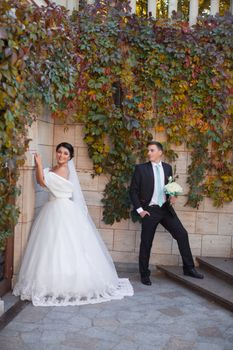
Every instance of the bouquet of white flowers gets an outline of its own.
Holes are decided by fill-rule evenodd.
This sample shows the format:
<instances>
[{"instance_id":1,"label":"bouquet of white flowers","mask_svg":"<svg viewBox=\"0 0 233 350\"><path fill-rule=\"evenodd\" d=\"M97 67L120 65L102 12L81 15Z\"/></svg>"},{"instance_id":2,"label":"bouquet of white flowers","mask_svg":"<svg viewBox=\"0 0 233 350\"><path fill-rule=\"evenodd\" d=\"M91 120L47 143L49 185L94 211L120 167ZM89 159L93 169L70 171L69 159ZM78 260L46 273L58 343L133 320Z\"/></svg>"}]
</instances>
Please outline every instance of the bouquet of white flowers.
<instances>
[{"instance_id":1,"label":"bouquet of white flowers","mask_svg":"<svg viewBox=\"0 0 233 350\"><path fill-rule=\"evenodd\" d=\"M164 192L169 195L172 196L177 196L181 194L182 194L183 190L181 186L177 183L174 180L173 182L173 178L170 176L168 179L168 184L164 186Z\"/></svg>"}]
</instances>

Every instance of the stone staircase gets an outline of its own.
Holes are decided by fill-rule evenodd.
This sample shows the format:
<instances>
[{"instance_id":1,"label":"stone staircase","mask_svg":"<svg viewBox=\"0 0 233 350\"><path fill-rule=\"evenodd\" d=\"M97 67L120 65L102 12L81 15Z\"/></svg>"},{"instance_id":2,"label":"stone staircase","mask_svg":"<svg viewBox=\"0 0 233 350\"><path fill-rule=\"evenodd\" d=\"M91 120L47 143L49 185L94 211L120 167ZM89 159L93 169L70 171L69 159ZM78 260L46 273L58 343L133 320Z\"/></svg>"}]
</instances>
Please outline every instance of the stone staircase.
<instances>
[{"instance_id":1,"label":"stone staircase","mask_svg":"<svg viewBox=\"0 0 233 350\"><path fill-rule=\"evenodd\" d=\"M196 291L207 297L212 300L220 304L230 311L233 311L233 258L224 258L204 257L198 258L197 259L199 266L198 270L205 275L203 280L190 277L183 275L182 267L178 266L167 266L157 265L157 269L163 272L168 276L184 284L191 289Z\"/></svg>"}]
</instances>

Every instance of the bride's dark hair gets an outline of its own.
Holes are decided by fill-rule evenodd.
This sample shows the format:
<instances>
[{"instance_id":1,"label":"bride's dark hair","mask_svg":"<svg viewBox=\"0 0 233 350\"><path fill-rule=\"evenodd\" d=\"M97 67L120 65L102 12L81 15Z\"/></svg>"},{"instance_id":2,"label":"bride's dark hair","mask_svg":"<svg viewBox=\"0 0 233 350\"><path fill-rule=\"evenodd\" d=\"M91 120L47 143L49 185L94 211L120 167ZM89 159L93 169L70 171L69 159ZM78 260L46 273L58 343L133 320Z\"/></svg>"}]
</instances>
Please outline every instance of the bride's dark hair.
<instances>
[{"instance_id":1,"label":"bride's dark hair","mask_svg":"<svg viewBox=\"0 0 233 350\"><path fill-rule=\"evenodd\" d=\"M74 155L74 149L72 145L66 142L63 142L59 144L56 146L56 153L59 149L59 148L63 147L67 149L68 150L70 155L70 159L72 159Z\"/></svg>"}]
</instances>

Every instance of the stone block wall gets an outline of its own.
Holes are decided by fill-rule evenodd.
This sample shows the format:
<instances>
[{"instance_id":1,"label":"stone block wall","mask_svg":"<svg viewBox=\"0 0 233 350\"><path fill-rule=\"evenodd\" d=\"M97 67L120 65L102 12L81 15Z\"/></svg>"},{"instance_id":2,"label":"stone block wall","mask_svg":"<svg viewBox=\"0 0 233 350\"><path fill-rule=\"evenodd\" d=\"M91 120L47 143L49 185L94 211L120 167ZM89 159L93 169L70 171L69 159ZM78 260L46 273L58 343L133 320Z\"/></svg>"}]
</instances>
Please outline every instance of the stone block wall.
<instances>
[{"instance_id":1,"label":"stone block wall","mask_svg":"<svg viewBox=\"0 0 233 350\"><path fill-rule=\"evenodd\" d=\"M112 225L106 225L102 220L102 206L101 199L104 188L107 181L107 177L102 175L91 178L92 168L92 163L88 156L87 148L83 140L82 125L69 125L68 131L65 130L63 125L54 125L54 144L64 141L70 142L75 148L75 162L80 182L90 213L106 244L115 262L133 263L138 261L138 255L140 240L140 223L134 223L130 220L123 220L119 223L115 223ZM199 209L194 209L185 205L187 199L188 185L186 184L187 174L187 169L190 162L190 154L184 146L174 147L179 156L175 163L176 165L176 171L179 176L178 181L183 188L184 194L178 198L175 208L178 215L186 229L188 229L191 248L194 256L204 256L231 257L233 246L233 203L227 204L220 208L215 208L212 204L211 200L207 198L201 203ZM176 241L170 235L161 225L158 225L152 249L151 264L181 264L181 259L178 250ZM165 141L165 135L161 133L154 135L156 140L161 141Z\"/></svg>"},{"instance_id":2,"label":"stone block wall","mask_svg":"<svg viewBox=\"0 0 233 350\"><path fill-rule=\"evenodd\" d=\"M58 143L65 141L69 142L74 146L75 152L74 159L80 182L90 213L97 227L115 262L122 263L137 263L140 240L140 223L134 223L129 219L107 226L102 220L102 213L103 209L101 201L103 191L108 179L103 175L92 178L93 163L89 158L86 145L83 140L82 124L64 126L60 124L55 124L45 109L29 131L29 135L32 139L29 150L26 155L27 160L25 165L21 170L20 183L22 187L22 193L18 200L21 211L19 222L15 229L14 274L17 274L29 235L31 225L34 217L47 199L47 193L35 183L33 152L38 151L42 156L44 167L51 167L55 162L55 148ZM175 208L179 217L189 233L190 244L194 256L204 256L227 257L232 256L233 240L233 203L227 204L220 208L213 207L211 200L207 198L202 202L198 210L185 206L188 187L186 183L187 173L187 168L190 162L190 155L183 145L175 148L179 156L176 162L177 173L179 177L178 182L183 186L184 194L178 198ZM152 249L151 264L177 265L182 263L177 247L177 243L163 227L159 224ZM165 135L161 133L154 136L157 141L164 141Z\"/></svg>"}]
</instances>

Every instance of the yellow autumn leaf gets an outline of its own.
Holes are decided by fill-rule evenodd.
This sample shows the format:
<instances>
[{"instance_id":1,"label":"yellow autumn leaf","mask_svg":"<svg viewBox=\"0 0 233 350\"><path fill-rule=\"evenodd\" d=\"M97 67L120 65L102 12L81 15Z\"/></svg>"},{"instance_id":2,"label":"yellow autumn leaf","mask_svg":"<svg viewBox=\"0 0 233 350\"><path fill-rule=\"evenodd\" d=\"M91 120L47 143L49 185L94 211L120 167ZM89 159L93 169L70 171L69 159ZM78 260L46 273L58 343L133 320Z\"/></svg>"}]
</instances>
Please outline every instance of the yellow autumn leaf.
<instances>
[{"instance_id":1,"label":"yellow autumn leaf","mask_svg":"<svg viewBox=\"0 0 233 350\"><path fill-rule=\"evenodd\" d=\"M155 131L159 132L163 132L165 130L164 126L159 125L155 127Z\"/></svg>"},{"instance_id":2,"label":"yellow autumn leaf","mask_svg":"<svg viewBox=\"0 0 233 350\"><path fill-rule=\"evenodd\" d=\"M160 79L156 79L155 82L155 86L157 87L161 87L162 85L161 80Z\"/></svg>"},{"instance_id":3,"label":"yellow autumn leaf","mask_svg":"<svg viewBox=\"0 0 233 350\"><path fill-rule=\"evenodd\" d=\"M103 172L103 168L101 166L97 166L96 168L95 166L95 170L97 174L101 174Z\"/></svg>"},{"instance_id":4,"label":"yellow autumn leaf","mask_svg":"<svg viewBox=\"0 0 233 350\"><path fill-rule=\"evenodd\" d=\"M96 91L95 90L91 90L88 92L88 96L89 94L91 96L96 94Z\"/></svg>"}]
</instances>

